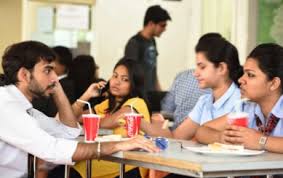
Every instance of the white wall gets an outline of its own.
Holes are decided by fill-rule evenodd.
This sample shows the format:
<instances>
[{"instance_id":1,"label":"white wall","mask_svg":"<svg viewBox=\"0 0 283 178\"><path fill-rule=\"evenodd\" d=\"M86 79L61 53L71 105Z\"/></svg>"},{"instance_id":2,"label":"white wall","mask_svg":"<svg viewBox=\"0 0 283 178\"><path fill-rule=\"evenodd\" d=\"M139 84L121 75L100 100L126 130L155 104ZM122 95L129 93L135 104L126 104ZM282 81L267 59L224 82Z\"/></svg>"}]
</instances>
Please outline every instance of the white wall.
<instances>
[{"instance_id":1,"label":"white wall","mask_svg":"<svg viewBox=\"0 0 283 178\"><path fill-rule=\"evenodd\" d=\"M224 0L202 0L203 2L202 8L203 10L203 16L201 20L202 22L202 34L209 32L218 32L223 35L226 39L230 40L231 38L232 14L233 4L231 0L230 1Z\"/></svg>"},{"instance_id":2,"label":"white wall","mask_svg":"<svg viewBox=\"0 0 283 178\"><path fill-rule=\"evenodd\" d=\"M10 45L17 42L22 40L22 30L23 22L22 18L23 8L23 4L22 0L14 0L6 1L0 0L0 19L1 23L0 32L0 56L2 57L3 54L6 48ZM0 73L3 73L2 66L0 68ZM0 64L2 59L3 58L0 58Z\"/></svg>"},{"instance_id":3,"label":"white wall","mask_svg":"<svg viewBox=\"0 0 283 178\"><path fill-rule=\"evenodd\" d=\"M257 4L257 0L239 0L235 1L219 0L187 0L177 1L155 0L97 0L93 7L92 30L94 38L91 45L92 53L95 57L96 61L100 66L100 76L106 79L110 77L114 66L118 59L123 56L125 44L131 36L135 34L142 29L144 14L148 6L159 4L163 7L168 10L173 20L168 23L167 29L160 38L157 38L157 45L159 53L158 60L158 74L163 90L167 90L170 86L176 74L184 70L195 66L195 60L194 47L201 35L208 32L219 32L237 46L243 63L247 54L255 46L256 32L256 25L257 19L256 14ZM47 4L54 5L54 3L28 1L25 6L24 28L23 33L24 40L30 39L36 24L36 8Z\"/></svg>"},{"instance_id":4,"label":"white wall","mask_svg":"<svg viewBox=\"0 0 283 178\"><path fill-rule=\"evenodd\" d=\"M110 77L113 68L118 59L123 56L125 44L131 36L137 33L141 29L142 29L144 14L148 6L156 4L160 4L163 8L167 9L173 19L168 24L167 29L160 38L157 38L157 45L159 53L158 60L158 75L163 89L165 90L169 88L176 74L188 68L189 68L190 60L192 60L193 49L194 44L189 40L193 39L191 35L194 28L199 29L198 23L194 24L191 23L192 11L192 0L175 1L153 0L97 0L94 9L94 31L95 35L92 52L97 62L100 66L100 76L104 78Z\"/></svg>"},{"instance_id":5,"label":"white wall","mask_svg":"<svg viewBox=\"0 0 283 178\"><path fill-rule=\"evenodd\" d=\"M255 47L256 41L257 14L257 0L236 0L232 1L222 0L202 0L202 15L201 24L202 34L209 32L218 32L236 46L239 52L239 57L242 64L243 64L249 52Z\"/></svg>"},{"instance_id":6,"label":"white wall","mask_svg":"<svg viewBox=\"0 0 283 178\"><path fill-rule=\"evenodd\" d=\"M148 6L158 4L168 10L173 20L168 23L167 29L160 38L157 38L157 45L159 53L158 60L158 74L161 84L163 90L167 90L170 86L176 74L184 70L195 66L195 60L194 47L202 34L209 32L218 32L233 43L238 48L240 56L240 60L244 63L246 57L250 50L255 46L256 30L256 18L257 0L239 0L235 1L219 0L200 0L196 1L192 0L173 1L157 0L97 0L94 9L94 31L95 37L93 41L92 53L95 57L97 62L101 67L100 76L106 79L110 77L113 67L119 58L123 57L124 48L126 43L130 37L136 33L142 28L144 13Z\"/></svg>"},{"instance_id":7,"label":"white wall","mask_svg":"<svg viewBox=\"0 0 283 178\"><path fill-rule=\"evenodd\" d=\"M238 1L233 1L232 22L231 37L231 41L237 48L239 52L239 56L242 63L243 64L246 59L247 56L254 47L255 47L256 43L257 21L257 9L258 3L257 5L258 0L236 0Z\"/></svg>"}]
</instances>

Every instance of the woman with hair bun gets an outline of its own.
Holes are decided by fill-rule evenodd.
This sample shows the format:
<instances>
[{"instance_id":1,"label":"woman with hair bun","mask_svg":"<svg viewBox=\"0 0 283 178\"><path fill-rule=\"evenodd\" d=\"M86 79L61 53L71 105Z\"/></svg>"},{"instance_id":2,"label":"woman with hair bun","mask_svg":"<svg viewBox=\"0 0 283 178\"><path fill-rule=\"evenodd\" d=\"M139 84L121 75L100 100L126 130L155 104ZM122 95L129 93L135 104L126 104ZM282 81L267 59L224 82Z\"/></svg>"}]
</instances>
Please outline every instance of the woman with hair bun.
<instances>
[{"instance_id":1,"label":"woman with hair bun","mask_svg":"<svg viewBox=\"0 0 283 178\"><path fill-rule=\"evenodd\" d=\"M272 152L283 153L282 143L283 144L283 99L282 93L283 89L282 80L283 82L283 47L272 43L268 43L259 45L250 53L244 65L244 74L239 80L242 97L248 99L248 101L244 101L240 107L235 107L235 111L247 112L248 116L248 128L244 127L227 124L227 116L220 117L203 125L197 132L196 137L199 142L208 144L209 143L217 142L233 144L240 144L249 149L264 150Z\"/></svg>"},{"instance_id":2,"label":"woman with hair bun","mask_svg":"<svg viewBox=\"0 0 283 178\"><path fill-rule=\"evenodd\" d=\"M188 115L181 125L180 125L172 132L168 129L162 129L163 122L159 122L163 118L159 115L152 116L152 124L144 122L141 125L141 129L149 135L171 137L178 139L192 139L200 126L206 122L231 112L236 100L240 100L240 91L238 87L238 79L242 74L242 67L240 64L236 47L222 37L208 37L199 41L195 48L196 56L196 67L194 75L198 81L200 89L210 88L213 91L209 94L206 94L200 97L197 103L193 109ZM159 120L158 122L154 120Z\"/></svg>"}]
</instances>

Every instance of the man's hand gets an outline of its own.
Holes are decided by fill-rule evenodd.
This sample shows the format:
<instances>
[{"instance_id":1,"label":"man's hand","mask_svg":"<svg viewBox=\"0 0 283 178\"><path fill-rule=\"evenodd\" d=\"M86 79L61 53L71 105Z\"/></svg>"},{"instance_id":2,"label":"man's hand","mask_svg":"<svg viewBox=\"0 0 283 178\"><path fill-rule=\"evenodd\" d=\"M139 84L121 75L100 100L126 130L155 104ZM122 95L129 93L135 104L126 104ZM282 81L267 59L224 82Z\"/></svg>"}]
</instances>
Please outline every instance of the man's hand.
<instances>
[{"instance_id":1,"label":"man's hand","mask_svg":"<svg viewBox=\"0 0 283 178\"><path fill-rule=\"evenodd\" d=\"M129 140L117 143L115 146L118 151L125 151L138 149L142 149L149 152L157 152L161 151L153 144L153 142L148 139L147 139L142 136L137 136Z\"/></svg>"},{"instance_id":2,"label":"man's hand","mask_svg":"<svg viewBox=\"0 0 283 178\"><path fill-rule=\"evenodd\" d=\"M48 87L50 89L52 89L52 96L55 97L59 97L65 94L62 86L59 81L60 80L55 80L57 81L53 81Z\"/></svg>"},{"instance_id":3,"label":"man's hand","mask_svg":"<svg viewBox=\"0 0 283 178\"><path fill-rule=\"evenodd\" d=\"M70 126L68 127L78 128L77 122L77 118L74 114L68 99L65 94L63 89L59 81L54 81L54 86L53 88L54 92L52 95L53 98L58 110L58 114L57 112L56 118L59 118L62 124L63 123L65 125Z\"/></svg>"},{"instance_id":4,"label":"man's hand","mask_svg":"<svg viewBox=\"0 0 283 178\"><path fill-rule=\"evenodd\" d=\"M98 158L99 155L103 156L112 154L119 151L126 151L140 149L153 153L161 151L153 144L153 142L148 139L147 139L142 136L137 136L135 137L130 139L126 141L116 142L107 142L101 143L100 150L101 148L101 153L98 153L99 148L97 143L91 143L93 144L85 143L78 143L77 149L76 149L74 155L73 153L72 160L75 161L79 161L83 160L90 159Z\"/></svg>"}]
</instances>

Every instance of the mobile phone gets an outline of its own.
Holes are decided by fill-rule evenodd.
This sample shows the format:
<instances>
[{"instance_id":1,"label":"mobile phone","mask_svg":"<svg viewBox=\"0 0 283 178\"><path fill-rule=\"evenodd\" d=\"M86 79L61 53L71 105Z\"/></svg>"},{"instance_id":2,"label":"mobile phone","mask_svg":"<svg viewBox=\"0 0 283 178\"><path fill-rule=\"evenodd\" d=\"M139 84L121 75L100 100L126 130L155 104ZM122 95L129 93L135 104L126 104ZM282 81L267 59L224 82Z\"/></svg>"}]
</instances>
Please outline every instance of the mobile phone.
<instances>
[{"instance_id":1,"label":"mobile phone","mask_svg":"<svg viewBox=\"0 0 283 178\"><path fill-rule=\"evenodd\" d=\"M106 87L103 87L100 91L100 95L103 95L103 93L107 92L109 88L109 82L108 80L105 86Z\"/></svg>"}]
</instances>

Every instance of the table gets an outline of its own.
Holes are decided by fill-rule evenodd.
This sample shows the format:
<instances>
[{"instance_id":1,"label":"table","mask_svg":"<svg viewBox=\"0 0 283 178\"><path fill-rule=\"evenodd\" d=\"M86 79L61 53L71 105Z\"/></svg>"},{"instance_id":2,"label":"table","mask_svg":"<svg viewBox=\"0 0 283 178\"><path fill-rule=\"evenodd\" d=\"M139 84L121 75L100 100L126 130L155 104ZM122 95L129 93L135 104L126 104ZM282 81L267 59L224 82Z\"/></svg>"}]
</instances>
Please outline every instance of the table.
<instances>
[{"instance_id":1,"label":"table","mask_svg":"<svg viewBox=\"0 0 283 178\"><path fill-rule=\"evenodd\" d=\"M197 142L188 141L170 140L169 148L166 150L159 153L150 153L139 151L133 151L119 152L112 155L103 157L102 159L115 162L120 163L120 177L123 178L124 170L123 172L124 164L133 165L164 171L196 177L228 177L232 176L255 175L283 174L283 154L278 154L266 152L260 155L254 156L215 156L195 153L180 147L182 142L182 146L196 146Z\"/></svg>"}]
</instances>

